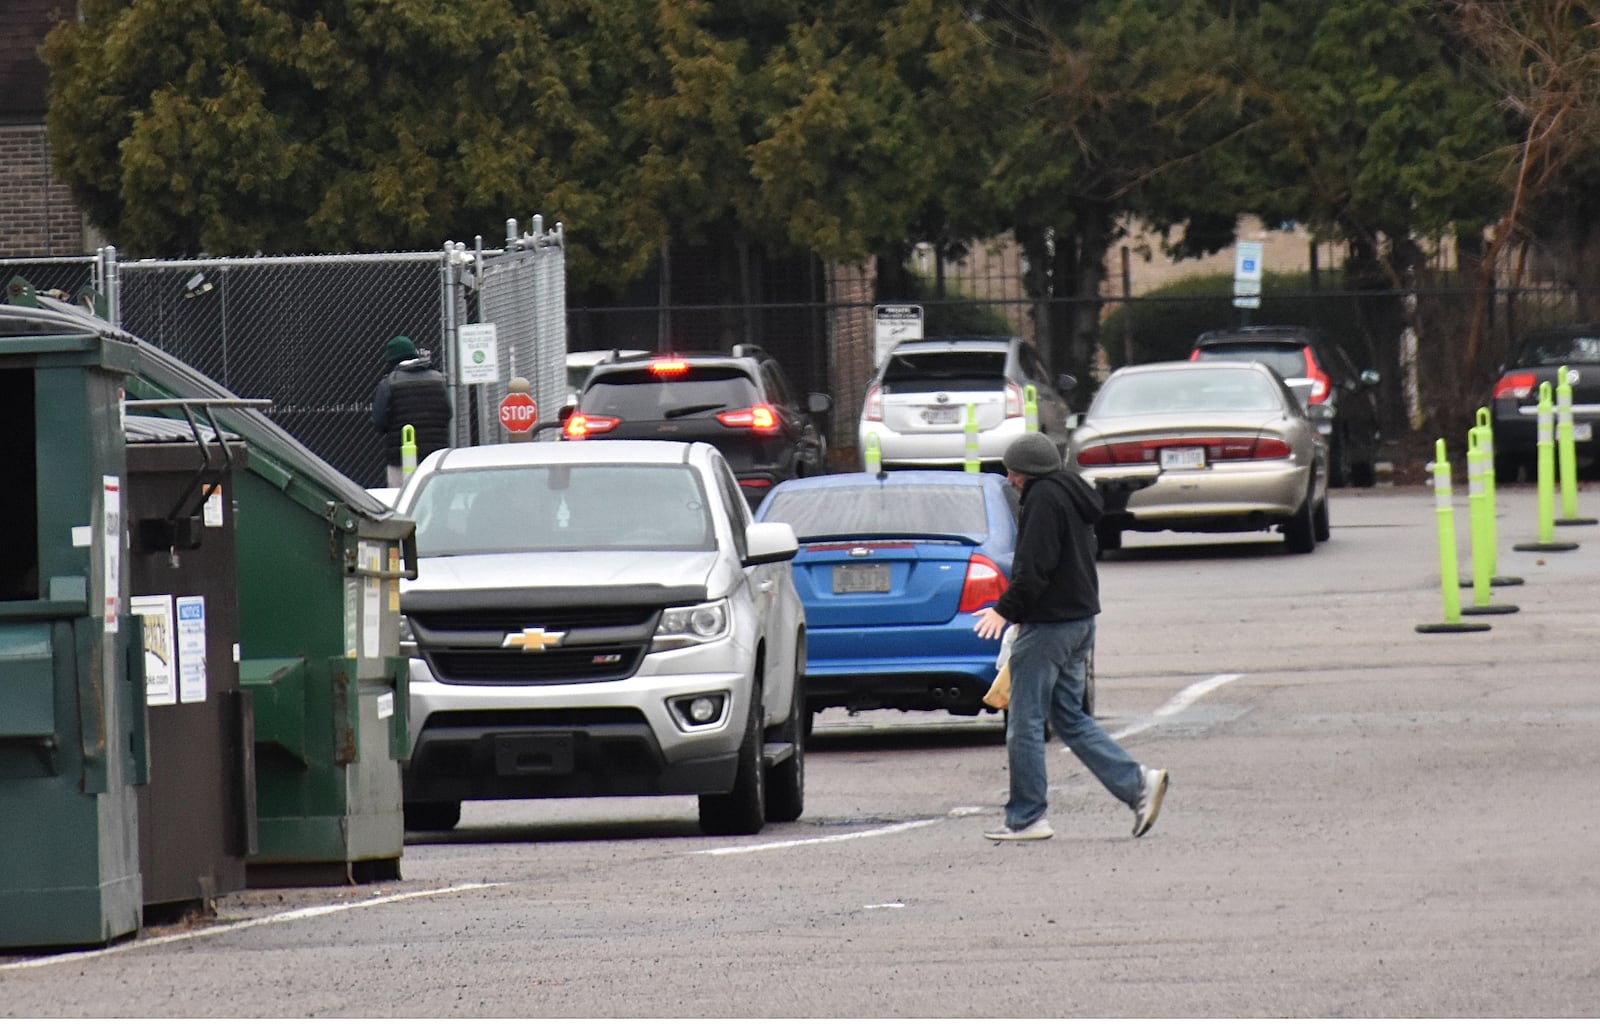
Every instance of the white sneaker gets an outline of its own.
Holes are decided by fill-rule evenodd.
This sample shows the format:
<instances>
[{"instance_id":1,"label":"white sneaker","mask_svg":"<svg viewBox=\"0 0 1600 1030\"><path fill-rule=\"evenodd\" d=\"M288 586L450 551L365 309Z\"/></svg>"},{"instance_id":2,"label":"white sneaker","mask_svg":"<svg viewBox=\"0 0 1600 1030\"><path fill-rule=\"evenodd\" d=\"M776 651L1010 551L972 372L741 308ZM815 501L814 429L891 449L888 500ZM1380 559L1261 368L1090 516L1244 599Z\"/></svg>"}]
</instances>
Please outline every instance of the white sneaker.
<instances>
[{"instance_id":1,"label":"white sneaker","mask_svg":"<svg viewBox=\"0 0 1600 1030\"><path fill-rule=\"evenodd\" d=\"M1003 826L994 830L984 832L985 838L995 841L1027 841L1048 839L1053 836L1053 830L1043 816L1042 817L1027 825L1017 829L1011 829Z\"/></svg>"},{"instance_id":2,"label":"white sneaker","mask_svg":"<svg viewBox=\"0 0 1600 1030\"><path fill-rule=\"evenodd\" d=\"M1133 837L1141 837L1152 827L1159 813L1169 779L1167 771L1163 769L1151 769L1141 766L1141 783L1138 799L1135 806L1136 818L1133 830Z\"/></svg>"}]
</instances>

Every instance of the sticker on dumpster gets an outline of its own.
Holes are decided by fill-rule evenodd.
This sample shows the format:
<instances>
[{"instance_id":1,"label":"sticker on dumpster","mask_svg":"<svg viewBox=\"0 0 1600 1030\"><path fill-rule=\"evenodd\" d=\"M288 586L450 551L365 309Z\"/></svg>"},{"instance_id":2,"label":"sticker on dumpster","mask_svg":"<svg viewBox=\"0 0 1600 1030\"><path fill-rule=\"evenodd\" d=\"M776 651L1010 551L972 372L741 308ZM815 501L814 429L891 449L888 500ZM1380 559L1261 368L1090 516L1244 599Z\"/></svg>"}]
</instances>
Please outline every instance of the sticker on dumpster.
<instances>
[{"instance_id":1,"label":"sticker on dumpster","mask_svg":"<svg viewBox=\"0 0 1600 1030\"><path fill-rule=\"evenodd\" d=\"M206 488L206 498L203 508L203 523L205 527L212 528L221 527L224 523L222 488L219 483Z\"/></svg>"},{"instance_id":2,"label":"sticker on dumpster","mask_svg":"<svg viewBox=\"0 0 1600 1030\"><path fill-rule=\"evenodd\" d=\"M185 596L176 599L177 617L176 627L178 666L179 700L184 703L203 702L207 699L207 684L205 634L205 600L203 596Z\"/></svg>"},{"instance_id":3,"label":"sticker on dumpster","mask_svg":"<svg viewBox=\"0 0 1600 1030\"><path fill-rule=\"evenodd\" d=\"M113 634L118 631L120 588L120 558L123 546L119 477L103 475L103 501L104 633Z\"/></svg>"},{"instance_id":4,"label":"sticker on dumpster","mask_svg":"<svg viewBox=\"0 0 1600 1030\"><path fill-rule=\"evenodd\" d=\"M362 656L369 659L375 659L381 656L382 581L372 576L365 580L363 591L362 632ZM371 572L381 572L383 551L380 544L363 540L358 547L358 558L360 567Z\"/></svg>"},{"instance_id":5,"label":"sticker on dumpster","mask_svg":"<svg viewBox=\"0 0 1600 1030\"><path fill-rule=\"evenodd\" d=\"M131 598L130 613L143 617L143 648L147 706L152 707L176 704L178 700L176 670L176 653L172 595L144 595Z\"/></svg>"}]
</instances>

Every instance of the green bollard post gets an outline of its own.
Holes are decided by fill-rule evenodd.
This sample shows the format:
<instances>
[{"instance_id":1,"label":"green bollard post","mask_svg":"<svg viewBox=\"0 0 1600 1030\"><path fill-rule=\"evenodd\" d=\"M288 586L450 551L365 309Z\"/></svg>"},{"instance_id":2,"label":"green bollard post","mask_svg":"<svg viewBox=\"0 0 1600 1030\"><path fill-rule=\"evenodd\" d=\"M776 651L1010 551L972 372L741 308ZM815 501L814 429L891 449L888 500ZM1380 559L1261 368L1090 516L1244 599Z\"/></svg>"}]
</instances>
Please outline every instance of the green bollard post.
<instances>
[{"instance_id":1,"label":"green bollard post","mask_svg":"<svg viewBox=\"0 0 1600 1030\"><path fill-rule=\"evenodd\" d=\"M964 470L968 472L977 472L981 470L979 443L979 425L977 420L975 403L968 402L967 406L966 419L964 427L965 439L965 451Z\"/></svg>"},{"instance_id":2,"label":"green bollard post","mask_svg":"<svg viewBox=\"0 0 1600 1030\"><path fill-rule=\"evenodd\" d=\"M1477 410L1475 425L1469 431L1469 484L1473 473L1471 458L1474 436L1481 454L1481 475L1484 495L1482 532L1486 541L1485 547L1489 562L1489 583L1491 587L1521 585L1525 580L1516 576L1502 576L1498 574L1498 515L1491 411L1486 406ZM1463 579L1460 586L1473 588L1474 580Z\"/></svg>"},{"instance_id":3,"label":"green bollard post","mask_svg":"<svg viewBox=\"0 0 1600 1030\"><path fill-rule=\"evenodd\" d=\"M1559 542L1554 539L1553 495L1554 491L1554 448L1552 388L1550 382L1539 383L1537 415L1537 445L1538 541L1514 545L1514 550L1551 552L1577 549L1578 544L1571 542Z\"/></svg>"},{"instance_id":4,"label":"green bollard post","mask_svg":"<svg viewBox=\"0 0 1600 1030\"><path fill-rule=\"evenodd\" d=\"M1451 464L1447 461L1444 439L1436 440L1436 458L1433 468L1444 618L1442 623L1420 624L1415 627L1417 632L1426 633L1487 631L1490 627L1484 623L1466 623L1461 621L1456 545L1452 499Z\"/></svg>"},{"instance_id":5,"label":"green bollard post","mask_svg":"<svg viewBox=\"0 0 1600 1030\"><path fill-rule=\"evenodd\" d=\"M1470 547L1473 575L1473 604L1460 610L1463 614L1480 615L1507 614L1519 611L1517 605L1491 604L1491 586L1493 582L1494 515L1487 486L1492 480L1492 468L1482 445L1482 433L1477 426L1468 431L1467 461L1468 465Z\"/></svg>"},{"instance_id":6,"label":"green bollard post","mask_svg":"<svg viewBox=\"0 0 1600 1030\"><path fill-rule=\"evenodd\" d=\"M881 446L877 432L868 432L865 453L865 471L870 474L881 477L883 474L881 458Z\"/></svg>"},{"instance_id":7,"label":"green bollard post","mask_svg":"<svg viewBox=\"0 0 1600 1030\"><path fill-rule=\"evenodd\" d=\"M1576 461L1572 407L1573 390L1568 366L1561 366L1558 371L1556 390L1556 451L1562 515L1554 520L1555 525L1593 525L1600 521L1594 518L1579 517L1577 510L1577 488Z\"/></svg>"},{"instance_id":8,"label":"green bollard post","mask_svg":"<svg viewBox=\"0 0 1600 1030\"><path fill-rule=\"evenodd\" d=\"M1023 409L1026 431L1031 432L1037 431L1039 426L1037 392L1037 387L1032 383L1025 385Z\"/></svg>"},{"instance_id":9,"label":"green bollard post","mask_svg":"<svg viewBox=\"0 0 1600 1030\"><path fill-rule=\"evenodd\" d=\"M401 441L401 465L403 482L409 480L417 465L417 452L416 433L413 425L408 424L402 427Z\"/></svg>"}]
</instances>

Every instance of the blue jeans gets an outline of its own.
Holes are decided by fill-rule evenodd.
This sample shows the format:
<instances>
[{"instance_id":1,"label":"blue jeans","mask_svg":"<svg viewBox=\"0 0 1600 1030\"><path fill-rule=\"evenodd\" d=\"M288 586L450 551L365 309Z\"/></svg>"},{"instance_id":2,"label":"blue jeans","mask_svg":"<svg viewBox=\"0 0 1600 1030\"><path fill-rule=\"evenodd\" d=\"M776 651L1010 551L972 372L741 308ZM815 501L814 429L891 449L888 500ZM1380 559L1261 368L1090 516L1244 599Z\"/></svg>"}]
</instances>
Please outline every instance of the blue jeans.
<instances>
[{"instance_id":1,"label":"blue jeans","mask_svg":"<svg viewBox=\"0 0 1600 1030\"><path fill-rule=\"evenodd\" d=\"M1046 815L1048 782L1043 731L1047 718L1061 741L1115 797L1132 807L1137 805L1141 767L1090 717L1082 712L1088 659L1093 649L1096 621L1091 617L1067 622L1019 624L1010 655L1011 688L1007 734L1007 747L1010 770L1010 797L1005 809L1007 828L1019 829Z\"/></svg>"}]
</instances>

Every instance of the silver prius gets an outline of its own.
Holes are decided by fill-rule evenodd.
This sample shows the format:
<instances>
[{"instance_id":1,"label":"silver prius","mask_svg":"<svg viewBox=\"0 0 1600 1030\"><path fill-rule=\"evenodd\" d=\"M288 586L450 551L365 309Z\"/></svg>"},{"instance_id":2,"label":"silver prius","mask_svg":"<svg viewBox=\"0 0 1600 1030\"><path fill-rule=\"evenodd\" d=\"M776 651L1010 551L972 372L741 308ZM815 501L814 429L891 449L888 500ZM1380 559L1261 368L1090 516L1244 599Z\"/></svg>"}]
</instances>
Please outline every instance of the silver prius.
<instances>
[{"instance_id":1,"label":"silver prius","mask_svg":"<svg viewBox=\"0 0 1600 1030\"><path fill-rule=\"evenodd\" d=\"M444 450L427 456L404 488L395 507L415 521L419 576L401 587L402 649L409 653L409 758L402 766L406 826L415 831L451 829L466 800L644 795L697 795L702 831L713 834L755 834L769 821L793 821L803 808L804 616L788 564L799 544L787 523L756 523L725 460L710 444L657 441L508 443Z\"/></svg>"},{"instance_id":2,"label":"silver prius","mask_svg":"<svg viewBox=\"0 0 1600 1030\"><path fill-rule=\"evenodd\" d=\"M1281 530L1288 551L1305 554L1328 537L1328 447L1306 415L1302 401L1271 368L1256 361L1167 362L1122 367L1112 374L1100 388L1073 436L1072 463L1111 502L1098 530L1101 552L1120 548L1123 531L1234 532L1248 530Z\"/></svg>"}]
</instances>

